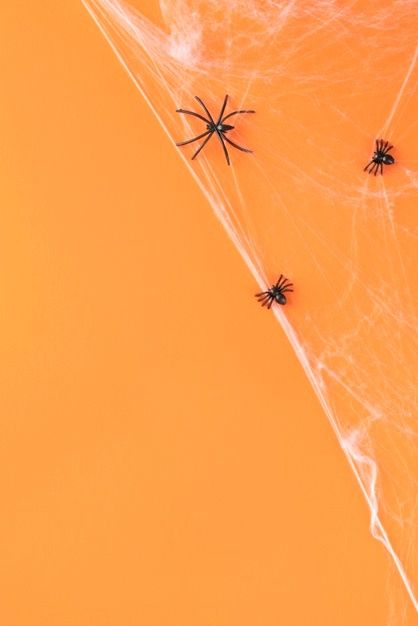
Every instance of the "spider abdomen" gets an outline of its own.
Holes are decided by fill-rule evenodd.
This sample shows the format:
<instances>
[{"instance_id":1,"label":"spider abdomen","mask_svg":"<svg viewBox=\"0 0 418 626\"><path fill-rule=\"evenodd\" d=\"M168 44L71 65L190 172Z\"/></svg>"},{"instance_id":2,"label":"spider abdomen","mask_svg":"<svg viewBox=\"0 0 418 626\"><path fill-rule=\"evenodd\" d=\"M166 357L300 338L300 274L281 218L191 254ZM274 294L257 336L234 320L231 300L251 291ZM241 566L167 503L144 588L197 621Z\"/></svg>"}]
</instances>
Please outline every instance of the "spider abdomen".
<instances>
[{"instance_id":1,"label":"spider abdomen","mask_svg":"<svg viewBox=\"0 0 418 626\"><path fill-rule=\"evenodd\" d=\"M395 162L395 160L393 156L389 154L385 154L381 159L384 164L389 165L394 164Z\"/></svg>"},{"instance_id":2,"label":"spider abdomen","mask_svg":"<svg viewBox=\"0 0 418 626\"><path fill-rule=\"evenodd\" d=\"M278 294L275 295L275 299L277 303L281 305L285 305L287 301L286 296L283 294L278 293Z\"/></svg>"},{"instance_id":3,"label":"spider abdomen","mask_svg":"<svg viewBox=\"0 0 418 626\"><path fill-rule=\"evenodd\" d=\"M217 128L222 132L226 132L231 130L234 129L234 126L226 124L222 124Z\"/></svg>"}]
</instances>

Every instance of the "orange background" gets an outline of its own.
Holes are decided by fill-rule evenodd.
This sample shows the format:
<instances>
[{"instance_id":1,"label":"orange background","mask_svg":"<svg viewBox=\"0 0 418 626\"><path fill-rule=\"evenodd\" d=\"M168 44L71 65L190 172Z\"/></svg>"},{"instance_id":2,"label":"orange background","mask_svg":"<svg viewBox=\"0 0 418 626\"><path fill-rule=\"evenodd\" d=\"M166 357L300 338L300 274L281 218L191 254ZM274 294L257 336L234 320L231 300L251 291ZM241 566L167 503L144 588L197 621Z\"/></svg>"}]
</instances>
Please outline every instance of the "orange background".
<instances>
[{"instance_id":1,"label":"orange background","mask_svg":"<svg viewBox=\"0 0 418 626\"><path fill-rule=\"evenodd\" d=\"M2 93L0 101L1 410L0 623L4 626L160 626L381 625L388 616L388 586L400 585L383 547L370 537L367 505L305 376L273 316L258 308L253 297L256 285L172 146L84 8L78 2L45 0L41 3L6 3L0 24Z\"/></svg>"}]
</instances>

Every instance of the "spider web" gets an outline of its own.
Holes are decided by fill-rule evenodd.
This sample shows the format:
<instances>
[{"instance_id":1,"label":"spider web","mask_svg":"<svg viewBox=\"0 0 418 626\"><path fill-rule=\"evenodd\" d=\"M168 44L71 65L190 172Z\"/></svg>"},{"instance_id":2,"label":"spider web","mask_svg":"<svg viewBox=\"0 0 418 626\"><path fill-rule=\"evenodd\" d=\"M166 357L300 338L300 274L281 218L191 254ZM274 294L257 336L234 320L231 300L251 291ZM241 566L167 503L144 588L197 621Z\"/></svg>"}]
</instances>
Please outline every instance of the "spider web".
<instances>
[{"instance_id":1,"label":"spider web","mask_svg":"<svg viewBox=\"0 0 418 626\"><path fill-rule=\"evenodd\" d=\"M159 29L131 4L116 0L83 0L173 142L193 137L205 131L200 120L174 113L179 107L203 113L194 99L197 93L216 116L226 92L231 96L226 113L236 109L256 109L256 116L235 116L231 138L256 152L250 156L228 146L232 164L228 168L217 140L210 140L195 162L188 160L199 144L182 147L179 152L263 290L283 272L297 286L288 308L272 307L313 386L370 507L370 532L388 549L411 602L398 613L398 623L412 623L418 609L418 500L417 293L418 197L417 44L418 3L398 0L378 4L327 0L249 0L245 2L218 0L160 0L166 31ZM385 167L384 176L370 177L362 171L372 155L375 139L382 137L394 144L395 166Z\"/></svg>"}]
</instances>

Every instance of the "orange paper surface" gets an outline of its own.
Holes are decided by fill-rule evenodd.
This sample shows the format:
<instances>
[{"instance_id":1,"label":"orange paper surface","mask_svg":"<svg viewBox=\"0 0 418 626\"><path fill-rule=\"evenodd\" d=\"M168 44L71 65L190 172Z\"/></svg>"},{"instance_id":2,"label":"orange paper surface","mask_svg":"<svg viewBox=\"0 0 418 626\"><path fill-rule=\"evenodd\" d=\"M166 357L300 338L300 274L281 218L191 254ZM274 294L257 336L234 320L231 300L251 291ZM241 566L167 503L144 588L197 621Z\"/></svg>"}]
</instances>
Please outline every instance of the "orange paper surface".
<instances>
[{"instance_id":1,"label":"orange paper surface","mask_svg":"<svg viewBox=\"0 0 418 626\"><path fill-rule=\"evenodd\" d=\"M316 3L257 4L258 12L203 3L183 4L132 3L140 13L111 12L116 3L79 3L46 1L36 6L8 5L2 22L1 175L1 387L2 407L1 624L33 626L90 625L191 626L416 624L417 561L416 334L417 139L415 26L412 8L389 3L377 10L365 3L334 6ZM190 163L193 147L175 148L174 143L203 132L200 122L174 113L180 106L198 111L197 94L215 113L228 92L228 109L255 108L256 115L238 118L231 139L254 150L251 156L230 148L231 168L226 165L220 144L213 137L197 160ZM296 284L287 306L267 314L252 296L283 272ZM362 172L380 135L393 142L396 163L375 179Z\"/></svg>"}]
</instances>

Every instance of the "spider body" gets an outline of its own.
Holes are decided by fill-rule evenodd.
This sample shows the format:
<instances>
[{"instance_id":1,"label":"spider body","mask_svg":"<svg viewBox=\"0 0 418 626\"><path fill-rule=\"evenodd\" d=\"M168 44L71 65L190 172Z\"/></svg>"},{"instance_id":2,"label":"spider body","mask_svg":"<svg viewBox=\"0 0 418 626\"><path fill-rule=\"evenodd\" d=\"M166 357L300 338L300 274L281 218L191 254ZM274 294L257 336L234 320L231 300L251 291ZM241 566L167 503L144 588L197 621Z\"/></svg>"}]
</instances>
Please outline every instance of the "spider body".
<instances>
[{"instance_id":1,"label":"spider body","mask_svg":"<svg viewBox=\"0 0 418 626\"><path fill-rule=\"evenodd\" d=\"M365 166L364 170L371 174L373 173L376 176L380 168L380 173L383 174L383 165L391 165L395 163L395 158L388 152L394 147L388 143L390 142L379 139L376 142L376 149L374 153L371 161Z\"/></svg>"},{"instance_id":2,"label":"spider body","mask_svg":"<svg viewBox=\"0 0 418 626\"><path fill-rule=\"evenodd\" d=\"M293 292L293 284L286 278L281 274L278 281L270 287L267 291L256 294L255 296L261 304L263 306L267 306L268 309L270 309L274 301L275 302L281 305L285 305L287 301L285 294L287 292Z\"/></svg>"},{"instance_id":3,"label":"spider body","mask_svg":"<svg viewBox=\"0 0 418 626\"><path fill-rule=\"evenodd\" d=\"M224 114L228 99L228 95L226 95L218 117L216 122L202 100L198 96L194 96L205 112L207 117L193 111L182 109L175 110L177 112L193 116L198 118L206 123L206 131L192 139L181 142L175 144L179 147L199 140L205 138L202 143L192 156L192 161L196 158L200 152L208 142L212 135L215 134L220 142L228 165L230 165L230 160L226 145L228 143L241 151L251 153L252 151L237 144L227 137L226 133L234 129L233 125L223 123L229 118L237 114L250 113L255 113L255 110L240 110L234 111L224 116Z\"/></svg>"},{"instance_id":4,"label":"spider body","mask_svg":"<svg viewBox=\"0 0 418 626\"><path fill-rule=\"evenodd\" d=\"M212 132L218 132L225 133L229 131L230 130L234 129L234 126L226 124L221 124L215 125L211 123L207 125L207 129L211 131Z\"/></svg>"}]
</instances>

